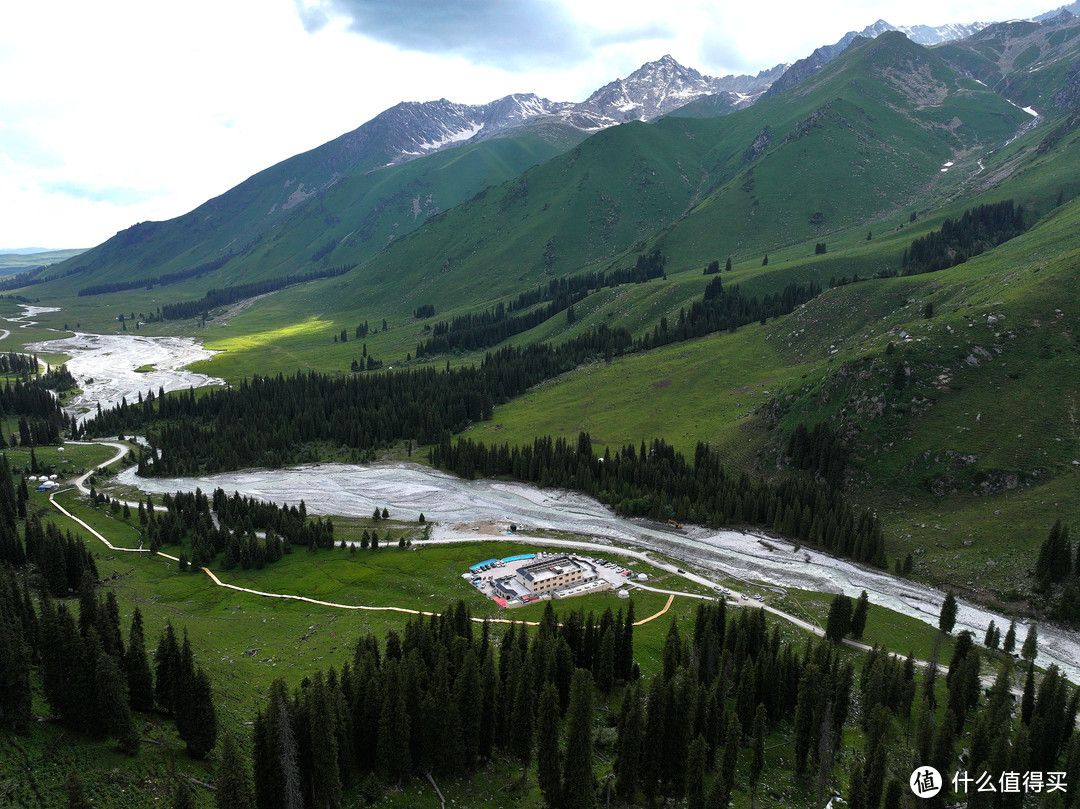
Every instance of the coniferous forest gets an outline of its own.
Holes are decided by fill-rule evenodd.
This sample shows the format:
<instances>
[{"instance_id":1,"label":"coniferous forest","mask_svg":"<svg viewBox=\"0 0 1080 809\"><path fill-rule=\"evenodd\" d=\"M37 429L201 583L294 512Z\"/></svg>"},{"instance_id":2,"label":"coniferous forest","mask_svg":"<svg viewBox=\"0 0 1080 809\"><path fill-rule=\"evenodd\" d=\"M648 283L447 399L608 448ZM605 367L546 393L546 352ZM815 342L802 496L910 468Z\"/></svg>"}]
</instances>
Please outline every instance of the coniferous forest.
<instances>
[{"instance_id":1,"label":"coniferous forest","mask_svg":"<svg viewBox=\"0 0 1080 809\"><path fill-rule=\"evenodd\" d=\"M185 632L181 642L170 624L165 627L151 665L140 610L135 607L125 643L121 628L119 604L114 590L99 594L96 562L81 539L60 531L51 521L43 526L35 514L26 515L5 456L0 456L0 709L0 727L9 732L25 733L34 717L33 693L40 688L53 720L96 741L112 740L127 756L137 755L141 742L137 714L159 711L171 717L192 758L203 758L216 747L217 723L210 680L198 664ZM20 518L25 523L21 537L17 526Z\"/></svg>"},{"instance_id":2,"label":"coniferous forest","mask_svg":"<svg viewBox=\"0 0 1080 809\"><path fill-rule=\"evenodd\" d=\"M337 277L350 271L354 265L343 265L314 271L244 284L208 290L204 297L198 300L164 304L159 309L157 315L151 315L149 320L177 320L205 315L211 309L232 304L239 301L317 279Z\"/></svg>"},{"instance_id":3,"label":"coniferous forest","mask_svg":"<svg viewBox=\"0 0 1080 809\"><path fill-rule=\"evenodd\" d=\"M161 499L163 511L157 510L150 495L136 506L144 543L152 553L166 547L191 549L180 552L181 568L200 568L211 563L219 554L224 554L222 565L227 571L237 567L262 569L265 565L280 560L296 546L312 550L334 548L334 528L331 519L308 518L304 501L298 506L281 506L234 493L230 498L220 487L209 498L199 490L193 493L179 492L163 495ZM90 500L98 505L109 505L118 512L121 504L91 487Z\"/></svg>"},{"instance_id":4,"label":"coniferous forest","mask_svg":"<svg viewBox=\"0 0 1080 809\"><path fill-rule=\"evenodd\" d=\"M879 566L885 566L886 552L881 527L870 512L856 513L839 492L806 477L791 477L776 484L725 469L719 453L699 442L692 463L660 439L594 457L589 434L581 433L576 444L551 437L535 440L531 447L488 446L471 440L444 441L432 449L431 462L467 478L499 476L582 491L613 507L619 513L630 516L698 523L715 527L738 524L769 528L785 536L805 541L834 553Z\"/></svg>"},{"instance_id":5,"label":"coniferous forest","mask_svg":"<svg viewBox=\"0 0 1080 809\"><path fill-rule=\"evenodd\" d=\"M965 211L958 220L945 219L940 229L914 240L904 252L901 264L904 275L933 272L960 264L1022 233L1025 229L1024 210L1011 199L1002 202L981 205Z\"/></svg>"},{"instance_id":6,"label":"coniferous forest","mask_svg":"<svg viewBox=\"0 0 1080 809\"><path fill-rule=\"evenodd\" d=\"M1080 772L1080 735L1074 731L1080 695L1052 666L1036 687L1033 665L998 657L996 680L984 689L978 675L985 660L968 633L961 633L943 677L936 660L924 665L878 648L854 656L830 640L792 641L769 629L762 610L745 609L729 616L722 602L702 603L688 632L671 623L658 661L646 675L635 658L632 603L626 614L567 612L559 622L550 601L535 631L513 622L499 637L489 621L476 626L460 601L440 615L420 616L381 642L370 633L356 643L351 664L310 674L292 695L284 681L276 680L254 726L253 763L255 805L261 809L344 806L349 793L369 804L425 775L446 784L498 762L519 772L517 789L525 789L533 777L547 808L566 809L604 805L653 806L674 802L695 809L726 807L733 798L751 805L825 804L837 769L848 772L847 805L858 808L906 806L910 771L928 765L957 780L953 792L977 806L1076 806L1067 786ZM998 800L979 801L978 779L985 772L1039 773L1040 783L997 792ZM1016 711L1011 691L1022 679L1024 697Z\"/></svg>"}]
</instances>

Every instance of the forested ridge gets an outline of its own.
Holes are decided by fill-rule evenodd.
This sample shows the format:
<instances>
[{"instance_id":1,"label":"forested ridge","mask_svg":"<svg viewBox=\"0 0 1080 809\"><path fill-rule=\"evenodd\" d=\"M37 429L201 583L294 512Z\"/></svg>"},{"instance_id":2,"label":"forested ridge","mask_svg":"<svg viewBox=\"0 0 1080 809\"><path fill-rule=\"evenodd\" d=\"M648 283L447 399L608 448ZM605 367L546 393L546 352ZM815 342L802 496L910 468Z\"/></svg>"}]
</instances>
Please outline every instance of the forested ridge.
<instances>
[{"instance_id":1,"label":"forested ridge","mask_svg":"<svg viewBox=\"0 0 1080 809\"><path fill-rule=\"evenodd\" d=\"M126 281L97 284L80 289L77 294L81 297L99 295L141 288L150 289L156 286L163 286L177 283L204 275L219 269L234 257L234 252L230 252L216 259L185 269L149 278ZM76 271L83 268L76 267Z\"/></svg>"},{"instance_id":2,"label":"forested ridge","mask_svg":"<svg viewBox=\"0 0 1080 809\"><path fill-rule=\"evenodd\" d=\"M209 290L202 299L191 301L163 304L156 315L152 315L149 319L163 321L192 318L205 314L215 307L226 306L239 301L314 280L337 277L346 273L353 269L356 265L341 265L306 273L285 275L281 277Z\"/></svg>"},{"instance_id":3,"label":"forested ridge","mask_svg":"<svg viewBox=\"0 0 1080 809\"><path fill-rule=\"evenodd\" d=\"M494 346L510 337L532 329L583 300L594 290L631 283L644 283L655 278L663 277L666 260L657 248L652 253L639 255L633 268L619 269L581 274L551 280L546 284L522 293L508 303L501 303L479 314L470 313L437 323L432 330L432 337L417 344L416 358L458 351L473 351ZM522 315L512 316L514 312L527 309L542 303L547 305Z\"/></svg>"}]
</instances>

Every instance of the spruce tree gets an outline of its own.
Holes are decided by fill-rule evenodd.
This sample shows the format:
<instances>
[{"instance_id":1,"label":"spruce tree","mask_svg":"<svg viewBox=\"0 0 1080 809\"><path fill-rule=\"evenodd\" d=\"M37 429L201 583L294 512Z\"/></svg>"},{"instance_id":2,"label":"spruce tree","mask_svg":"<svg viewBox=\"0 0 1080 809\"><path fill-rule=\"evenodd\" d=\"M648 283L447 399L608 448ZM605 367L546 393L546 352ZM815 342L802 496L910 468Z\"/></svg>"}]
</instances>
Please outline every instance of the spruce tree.
<instances>
[{"instance_id":1,"label":"spruce tree","mask_svg":"<svg viewBox=\"0 0 1080 809\"><path fill-rule=\"evenodd\" d=\"M581 809L593 809L596 805L596 785L593 773L593 683L591 675L587 670L577 669L574 673L571 684L570 703L567 712L567 742L562 787L562 805Z\"/></svg>"},{"instance_id":2,"label":"spruce tree","mask_svg":"<svg viewBox=\"0 0 1080 809\"><path fill-rule=\"evenodd\" d=\"M1029 629L1021 650L1021 658L1030 662L1036 659L1038 651L1038 631L1036 623L1032 623Z\"/></svg>"},{"instance_id":3,"label":"spruce tree","mask_svg":"<svg viewBox=\"0 0 1080 809\"><path fill-rule=\"evenodd\" d=\"M795 712L795 729L794 742L795 774L801 776L805 771L817 727L815 719L819 717L819 712L824 695L821 668L815 663L810 663L805 668L798 686L798 700Z\"/></svg>"},{"instance_id":4,"label":"spruce tree","mask_svg":"<svg viewBox=\"0 0 1080 809\"><path fill-rule=\"evenodd\" d=\"M863 589L856 603L852 616L850 626L850 631L853 638L861 641L866 623L869 606L868 593Z\"/></svg>"},{"instance_id":5,"label":"spruce tree","mask_svg":"<svg viewBox=\"0 0 1080 809\"><path fill-rule=\"evenodd\" d=\"M706 805L707 809L720 809L728 805L734 788L738 754L742 736L742 728L737 717L732 716L729 722L725 736L723 753L718 774L710 791Z\"/></svg>"},{"instance_id":6,"label":"spruce tree","mask_svg":"<svg viewBox=\"0 0 1080 809\"><path fill-rule=\"evenodd\" d=\"M526 779L529 765L532 759L535 718L535 694L533 673L525 655L521 655L517 663L513 681L510 721L510 743L511 753L522 767L522 780Z\"/></svg>"},{"instance_id":7,"label":"spruce tree","mask_svg":"<svg viewBox=\"0 0 1080 809\"><path fill-rule=\"evenodd\" d=\"M13 580L7 588L0 582L0 717L0 723L20 732L25 732L32 715L32 694L30 676L31 650L25 639L21 623L15 611L15 604L11 602L15 596Z\"/></svg>"},{"instance_id":8,"label":"spruce tree","mask_svg":"<svg viewBox=\"0 0 1080 809\"><path fill-rule=\"evenodd\" d=\"M615 628L605 630L601 640L596 669L597 675L596 683L599 690L605 694L609 693L614 685L615 669Z\"/></svg>"},{"instance_id":9,"label":"spruce tree","mask_svg":"<svg viewBox=\"0 0 1080 809\"><path fill-rule=\"evenodd\" d=\"M181 659L180 650L173 628L167 622L155 654L155 698L161 709L168 713L172 713L175 699L175 690L177 682L181 675Z\"/></svg>"},{"instance_id":10,"label":"spruce tree","mask_svg":"<svg viewBox=\"0 0 1080 809\"><path fill-rule=\"evenodd\" d=\"M101 738L113 738L119 740L124 751L133 756L138 751L138 736L129 706L126 681L115 658L100 649L94 670L95 680L94 696L95 700L92 734Z\"/></svg>"},{"instance_id":11,"label":"spruce tree","mask_svg":"<svg viewBox=\"0 0 1080 809\"><path fill-rule=\"evenodd\" d=\"M483 759L490 759L494 747L501 709L501 686L496 665L494 661L494 649L490 644L486 650L480 674L481 686L481 694L479 730L477 749L478 755Z\"/></svg>"},{"instance_id":12,"label":"spruce tree","mask_svg":"<svg viewBox=\"0 0 1080 809\"><path fill-rule=\"evenodd\" d=\"M765 742L767 731L767 712L764 704L759 704L755 714L752 735L752 756L750 765L749 780L751 796L751 808L755 805L757 787L764 764Z\"/></svg>"},{"instance_id":13,"label":"spruce tree","mask_svg":"<svg viewBox=\"0 0 1080 809\"><path fill-rule=\"evenodd\" d=\"M68 772L65 784L66 802L66 809L92 809L92 804L85 794L85 789L84 784L77 770L73 769Z\"/></svg>"},{"instance_id":14,"label":"spruce tree","mask_svg":"<svg viewBox=\"0 0 1080 809\"><path fill-rule=\"evenodd\" d=\"M171 805L171 809L196 809L194 797L189 787L182 781L178 780L175 788Z\"/></svg>"},{"instance_id":15,"label":"spruce tree","mask_svg":"<svg viewBox=\"0 0 1080 809\"><path fill-rule=\"evenodd\" d=\"M178 733L186 743L188 754L197 759L202 759L212 750L216 742L217 732L217 721L211 684L204 670L200 666L195 673L186 689L185 698L177 705L176 712Z\"/></svg>"},{"instance_id":16,"label":"spruce tree","mask_svg":"<svg viewBox=\"0 0 1080 809\"><path fill-rule=\"evenodd\" d=\"M378 722L377 765L379 770L392 781L401 782L409 775L412 765L410 746L411 729L409 716L402 687L399 662L395 660L388 660L384 667L382 704Z\"/></svg>"},{"instance_id":17,"label":"spruce tree","mask_svg":"<svg viewBox=\"0 0 1080 809\"><path fill-rule=\"evenodd\" d=\"M949 634L955 626L957 615L957 602L955 597L952 592L948 592L946 595L942 605L939 617L939 627L944 634Z\"/></svg>"},{"instance_id":18,"label":"spruce tree","mask_svg":"<svg viewBox=\"0 0 1080 809\"><path fill-rule=\"evenodd\" d=\"M633 636L635 617L634 602L632 598L628 603L626 616L622 626L622 630L618 637L618 643L616 651L616 678L626 682L630 681L634 663L633 656Z\"/></svg>"},{"instance_id":19,"label":"spruce tree","mask_svg":"<svg viewBox=\"0 0 1080 809\"><path fill-rule=\"evenodd\" d=\"M1010 655L1014 652L1016 640L1016 625L1015 620L1012 620L1002 643L1002 651Z\"/></svg>"},{"instance_id":20,"label":"spruce tree","mask_svg":"<svg viewBox=\"0 0 1080 809\"><path fill-rule=\"evenodd\" d=\"M461 735L463 742L463 767L466 772L471 772L476 769L479 752L479 740L482 710L481 705L481 684L479 668L473 646L468 646L453 685L453 699L455 708L458 714Z\"/></svg>"},{"instance_id":21,"label":"spruce tree","mask_svg":"<svg viewBox=\"0 0 1080 809\"><path fill-rule=\"evenodd\" d=\"M241 755L231 734L226 734L223 740L220 761L216 772L215 785L215 809L254 809L255 805L251 781L246 763Z\"/></svg>"},{"instance_id":22,"label":"spruce tree","mask_svg":"<svg viewBox=\"0 0 1080 809\"><path fill-rule=\"evenodd\" d=\"M305 759L310 769L310 805L329 809L336 809L341 805L342 791L341 775L339 765L336 727L337 723L322 672L316 672L312 684L306 691L306 699L309 743Z\"/></svg>"},{"instance_id":23,"label":"spruce tree","mask_svg":"<svg viewBox=\"0 0 1080 809\"><path fill-rule=\"evenodd\" d=\"M704 777L706 766L707 745L704 736L699 734L689 746L686 759L686 769L684 780L687 809L704 809L705 802Z\"/></svg>"},{"instance_id":24,"label":"spruce tree","mask_svg":"<svg viewBox=\"0 0 1080 809\"><path fill-rule=\"evenodd\" d=\"M1029 661L1021 702L1021 720L1024 725L1029 725L1035 709L1035 691L1034 664Z\"/></svg>"},{"instance_id":25,"label":"spruce tree","mask_svg":"<svg viewBox=\"0 0 1080 809\"><path fill-rule=\"evenodd\" d=\"M536 745L537 749L537 778L539 786L550 809L556 809L560 804L561 773L559 759L559 700L557 688L551 680L543 685L538 708Z\"/></svg>"},{"instance_id":26,"label":"spruce tree","mask_svg":"<svg viewBox=\"0 0 1080 809\"><path fill-rule=\"evenodd\" d=\"M619 721L616 756L613 766L616 792L628 803L632 802L638 787L644 740L644 717L640 687L635 683L627 692L624 698Z\"/></svg>"},{"instance_id":27,"label":"spruce tree","mask_svg":"<svg viewBox=\"0 0 1080 809\"><path fill-rule=\"evenodd\" d=\"M142 616L137 605L133 613L127 648L124 658L123 666L127 681L130 705L133 710L143 712L152 711L154 700L153 680L146 652Z\"/></svg>"},{"instance_id":28,"label":"spruce tree","mask_svg":"<svg viewBox=\"0 0 1080 809\"><path fill-rule=\"evenodd\" d=\"M830 606L825 632L826 637L834 643L841 642L850 629L853 611L850 599L842 593L835 596Z\"/></svg>"}]
</instances>

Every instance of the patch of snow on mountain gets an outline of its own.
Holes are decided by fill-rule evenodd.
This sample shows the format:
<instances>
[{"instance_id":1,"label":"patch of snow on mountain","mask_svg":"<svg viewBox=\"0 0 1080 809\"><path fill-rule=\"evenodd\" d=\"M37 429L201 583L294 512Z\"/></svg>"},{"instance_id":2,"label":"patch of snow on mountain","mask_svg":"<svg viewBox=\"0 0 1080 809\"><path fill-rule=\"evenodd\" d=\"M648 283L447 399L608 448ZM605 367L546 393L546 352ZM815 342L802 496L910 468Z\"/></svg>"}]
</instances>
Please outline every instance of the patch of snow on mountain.
<instances>
[{"instance_id":1,"label":"patch of snow on mountain","mask_svg":"<svg viewBox=\"0 0 1080 809\"><path fill-rule=\"evenodd\" d=\"M482 123L454 132L449 132L443 138L433 141L420 142L419 147L425 151L432 151L454 143L462 142L470 139L480 132L485 127Z\"/></svg>"}]
</instances>

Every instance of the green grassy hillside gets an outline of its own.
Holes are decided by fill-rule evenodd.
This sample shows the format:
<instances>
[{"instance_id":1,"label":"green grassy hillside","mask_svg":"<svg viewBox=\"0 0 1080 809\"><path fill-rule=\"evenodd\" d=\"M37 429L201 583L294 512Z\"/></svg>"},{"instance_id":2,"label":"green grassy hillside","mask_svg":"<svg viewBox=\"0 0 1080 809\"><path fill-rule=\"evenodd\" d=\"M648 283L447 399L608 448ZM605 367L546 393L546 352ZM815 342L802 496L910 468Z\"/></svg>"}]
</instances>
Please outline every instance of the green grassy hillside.
<instances>
[{"instance_id":1,"label":"green grassy hillside","mask_svg":"<svg viewBox=\"0 0 1080 809\"><path fill-rule=\"evenodd\" d=\"M797 88L725 117L705 120L667 119L651 126L629 125L599 133L576 149L474 199L391 246L353 278L366 289L391 288L435 300L472 300L486 292L507 291L586 267L632 261L622 254L641 249L643 241L660 245L669 258L683 265L731 254L756 255L928 202L941 192L943 164L983 144L1002 143L1030 117L979 84L960 77L924 49L898 35L865 42Z\"/></svg>"},{"instance_id":2,"label":"green grassy hillside","mask_svg":"<svg viewBox=\"0 0 1080 809\"><path fill-rule=\"evenodd\" d=\"M191 212L171 221L140 223L46 274L58 280L34 288L38 295L70 295L87 286L147 278L185 271L212 261L224 261L223 268L192 281L159 289L172 300L197 297L210 288L307 271L320 267L360 261L382 249L388 241L423 224L428 217L563 151L575 141L565 132L554 138L530 132L435 153L400 165L364 164L339 175L329 144L274 165ZM323 177L319 184L303 183L305 177Z\"/></svg>"}]
</instances>

